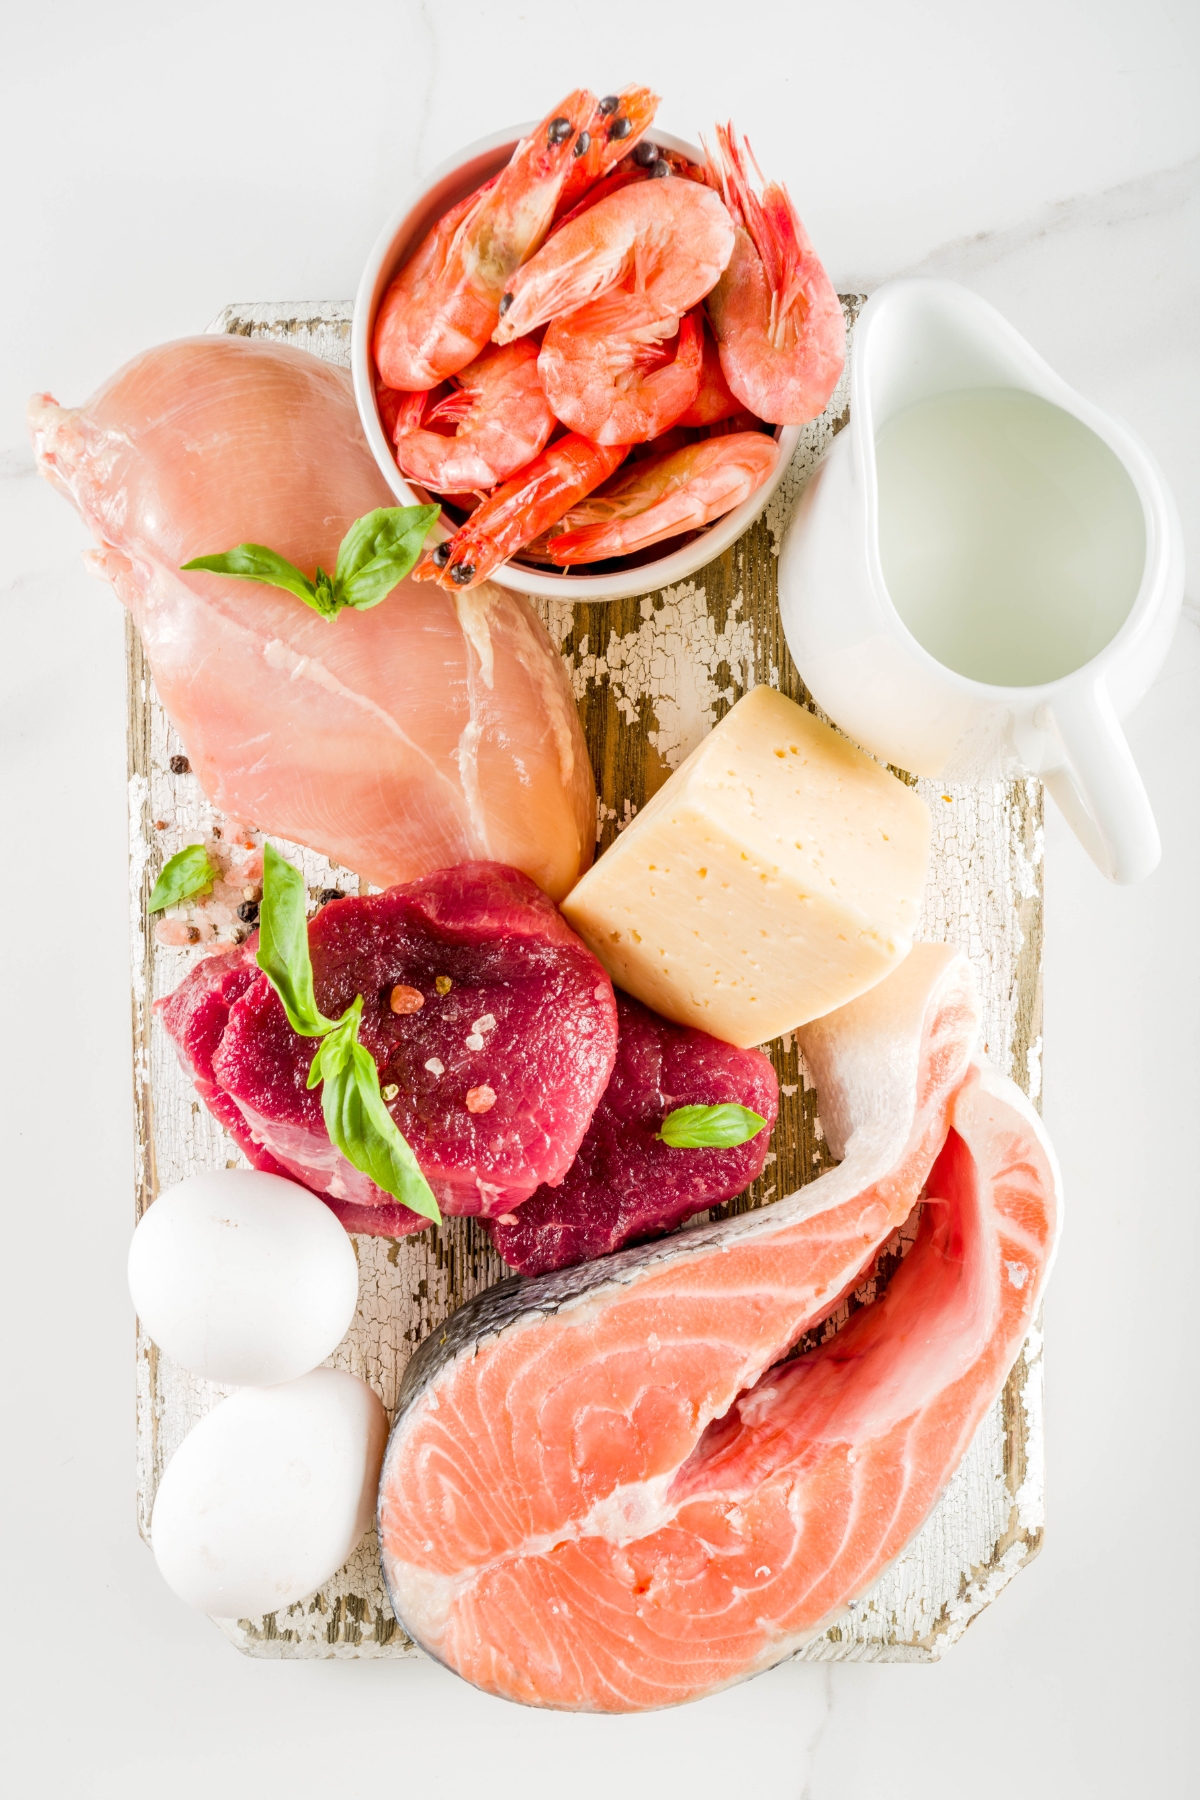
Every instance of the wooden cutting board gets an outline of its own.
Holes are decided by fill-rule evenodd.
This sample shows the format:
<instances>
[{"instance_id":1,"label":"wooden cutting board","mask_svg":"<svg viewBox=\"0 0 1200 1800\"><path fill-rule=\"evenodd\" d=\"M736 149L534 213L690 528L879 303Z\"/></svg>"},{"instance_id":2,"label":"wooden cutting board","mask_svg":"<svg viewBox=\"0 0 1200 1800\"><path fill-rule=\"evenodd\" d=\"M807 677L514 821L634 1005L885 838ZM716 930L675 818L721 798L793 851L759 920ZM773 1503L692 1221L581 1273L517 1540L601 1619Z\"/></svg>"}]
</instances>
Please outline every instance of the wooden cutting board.
<instances>
[{"instance_id":1,"label":"wooden cutting board","mask_svg":"<svg viewBox=\"0 0 1200 1800\"><path fill-rule=\"evenodd\" d=\"M743 692L764 681L811 705L784 642L775 601L780 538L803 484L848 413L845 378L826 413L807 428L788 475L757 525L693 579L639 598L579 605L549 601L535 605L571 675L600 791L597 846L601 851ZM1040 1546L1043 1514L1041 1335L1037 1329L939 1506L904 1555L845 1620L799 1654L802 1660L930 1661L939 1657ZM1040 1090L1042 901L1041 784L1031 781L976 787L916 783L934 816L932 870L920 936L959 945L972 959L982 994L985 1045L992 1061L1037 1101ZM128 625L128 654L133 1012L138 1217L160 1189L197 1170L244 1165L244 1159L195 1097L151 1008L154 1000L173 990L202 951L160 947L147 927L146 900L163 860L220 821L191 775L171 772L181 748L162 709L135 630ZM361 1298L353 1327L330 1361L370 1381L391 1413L404 1366L417 1344L459 1304L508 1273L473 1219L448 1219L442 1227L400 1241L356 1236ZM265 1618L217 1621L240 1650L269 1658L419 1655L395 1620L383 1591L373 1530L342 1569L312 1598ZM227 1392L174 1366L138 1328L137 1373L139 1524L147 1539L157 1482L184 1435ZM767 1046L782 1082L780 1113L765 1174L728 1212L767 1205L830 1167L812 1087L790 1033ZM283 341L347 365L351 305L229 306L210 329ZM358 878L306 850L301 857L310 888L358 889ZM875 1292L906 1247L898 1240L822 1334ZM843 301L851 327L862 302L852 295Z\"/></svg>"}]
</instances>

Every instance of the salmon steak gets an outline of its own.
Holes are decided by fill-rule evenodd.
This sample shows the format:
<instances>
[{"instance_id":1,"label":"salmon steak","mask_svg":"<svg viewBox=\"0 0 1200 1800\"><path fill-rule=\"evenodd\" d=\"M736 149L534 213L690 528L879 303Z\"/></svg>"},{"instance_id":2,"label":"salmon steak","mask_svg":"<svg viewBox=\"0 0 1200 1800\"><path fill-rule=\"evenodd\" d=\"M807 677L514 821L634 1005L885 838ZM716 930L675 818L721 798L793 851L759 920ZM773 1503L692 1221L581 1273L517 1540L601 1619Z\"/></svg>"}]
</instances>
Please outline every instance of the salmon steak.
<instances>
[{"instance_id":1,"label":"salmon steak","mask_svg":"<svg viewBox=\"0 0 1200 1800\"><path fill-rule=\"evenodd\" d=\"M1059 1228L1059 1175L1039 1120L1017 1088L972 1059L979 1015L967 960L944 946L919 945L883 983L799 1033L838 1167L771 1207L565 1271L499 1285L465 1306L424 1342L408 1366L382 1474L378 1513L383 1573L397 1619L427 1652L486 1692L539 1707L614 1713L659 1708L704 1696L780 1662L821 1633L875 1582L926 1520L1015 1362L1040 1299ZM882 1295L815 1350L788 1358L804 1333L832 1310L923 1197L915 1241Z\"/></svg>"},{"instance_id":2,"label":"salmon steak","mask_svg":"<svg viewBox=\"0 0 1200 1800\"><path fill-rule=\"evenodd\" d=\"M311 576L317 565L333 571L341 538L359 516L395 505L362 432L348 372L299 350L267 341L216 335L169 343L139 355L77 410L38 394L28 405L29 428L40 470L74 505L98 542L88 561L128 607L153 670L156 687L207 797L227 816L319 851L384 888L471 859L516 865L557 901L593 860L595 834L595 786L571 688L558 654L525 599L486 584L455 596L405 578L379 605L326 618L281 589L180 567L245 542L268 546Z\"/></svg>"},{"instance_id":3,"label":"salmon steak","mask_svg":"<svg viewBox=\"0 0 1200 1800\"><path fill-rule=\"evenodd\" d=\"M617 1007L609 977L545 895L519 870L472 862L375 895L341 898L322 906L308 929L316 1005L330 1018L338 1018L360 993L365 1001L359 1039L375 1059L385 1104L446 1213L490 1215L516 1207L544 1183L563 1181L612 1072L617 1046ZM325 1199L349 1230L394 1237L427 1228L430 1221L398 1203L349 1162L328 1138L320 1093L306 1085L319 1040L295 1033L249 942L238 951L202 960L159 1007L165 1027L201 1097L258 1167L288 1175Z\"/></svg>"}]
</instances>

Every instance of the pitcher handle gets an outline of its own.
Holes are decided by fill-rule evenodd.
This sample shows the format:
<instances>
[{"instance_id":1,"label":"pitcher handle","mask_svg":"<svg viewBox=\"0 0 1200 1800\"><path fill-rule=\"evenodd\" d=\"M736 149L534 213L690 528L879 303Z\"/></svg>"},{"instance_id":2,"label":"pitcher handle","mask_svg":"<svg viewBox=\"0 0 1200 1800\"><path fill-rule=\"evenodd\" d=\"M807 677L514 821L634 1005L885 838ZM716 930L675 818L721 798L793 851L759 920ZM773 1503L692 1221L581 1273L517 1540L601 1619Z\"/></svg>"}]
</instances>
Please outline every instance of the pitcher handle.
<instances>
[{"instance_id":1,"label":"pitcher handle","mask_svg":"<svg viewBox=\"0 0 1200 1800\"><path fill-rule=\"evenodd\" d=\"M1053 728L1067 753L1067 764L1044 775L1045 786L1092 860L1110 880L1123 885L1138 882L1153 871L1161 858L1161 842L1150 802L1104 682L1098 679L1068 690L1040 710L1045 724Z\"/></svg>"}]
</instances>

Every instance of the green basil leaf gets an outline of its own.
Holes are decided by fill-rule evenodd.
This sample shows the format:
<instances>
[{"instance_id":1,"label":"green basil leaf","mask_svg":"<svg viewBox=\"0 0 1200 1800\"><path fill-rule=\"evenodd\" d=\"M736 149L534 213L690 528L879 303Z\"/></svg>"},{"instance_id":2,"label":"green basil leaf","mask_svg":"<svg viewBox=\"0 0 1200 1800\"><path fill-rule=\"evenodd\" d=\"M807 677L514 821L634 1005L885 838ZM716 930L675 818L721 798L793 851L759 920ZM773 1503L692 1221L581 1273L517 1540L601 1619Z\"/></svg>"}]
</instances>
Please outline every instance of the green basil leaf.
<instances>
[{"instance_id":1,"label":"green basil leaf","mask_svg":"<svg viewBox=\"0 0 1200 1800\"><path fill-rule=\"evenodd\" d=\"M327 1131L333 1145L377 1186L415 1212L440 1224L442 1214L410 1147L391 1118L382 1099L375 1060L357 1038L363 1003L361 994L322 1040L309 1074L309 1089L322 1082L322 1106Z\"/></svg>"},{"instance_id":2,"label":"green basil leaf","mask_svg":"<svg viewBox=\"0 0 1200 1800\"><path fill-rule=\"evenodd\" d=\"M306 892L303 877L267 840L264 846L263 891L259 916L259 946L255 960L271 982L282 1003L293 1030L304 1036L319 1036L331 1029L333 1023L320 1014L315 1002L308 936Z\"/></svg>"},{"instance_id":3,"label":"green basil leaf","mask_svg":"<svg viewBox=\"0 0 1200 1800\"><path fill-rule=\"evenodd\" d=\"M335 581L338 602L363 611L378 604L412 568L441 509L435 505L375 509L357 521L346 534L338 551Z\"/></svg>"},{"instance_id":4,"label":"green basil leaf","mask_svg":"<svg viewBox=\"0 0 1200 1800\"><path fill-rule=\"evenodd\" d=\"M182 566L183 571L205 571L254 581L284 589L319 611L326 612L337 609L322 605L317 587L291 562L267 547L251 543L241 543L228 552L195 558Z\"/></svg>"},{"instance_id":5,"label":"green basil leaf","mask_svg":"<svg viewBox=\"0 0 1200 1800\"><path fill-rule=\"evenodd\" d=\"M159 911L184 899L208 887L221 873L210 861L203 844L189 845L170 858L164 866L155 884L148 903L149 913Z\"/></svg>"},{"instance_id":6,"label":"green basil leaf","mask_svg":"<svg viewBox=\"0 0 1200 1800\"><path fill-rule=\"evenodd\" d=\"M661 1132L655 1135L671 1147L690 1148L711 1147L724 1148L735 1147L755 1137L766 1126L766 1120L755 1112L733 1102L710 1106L690 1105L675 1109L664 1119Z\"/></svg>"}]
</instances>

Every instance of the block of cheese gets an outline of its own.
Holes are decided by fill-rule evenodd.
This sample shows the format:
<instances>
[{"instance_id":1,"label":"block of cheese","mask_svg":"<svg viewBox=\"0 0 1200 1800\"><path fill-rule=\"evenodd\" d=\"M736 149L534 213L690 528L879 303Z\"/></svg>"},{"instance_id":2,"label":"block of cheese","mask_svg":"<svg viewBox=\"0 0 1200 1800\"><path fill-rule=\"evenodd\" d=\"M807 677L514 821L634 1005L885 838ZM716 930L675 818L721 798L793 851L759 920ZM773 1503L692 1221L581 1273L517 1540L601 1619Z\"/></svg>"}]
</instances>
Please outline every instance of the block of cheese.
<instances>
[{"instance_id":1,"label":"block of cheese","mask_svg":"<svg viewBox=\"0 0 1200 1800\"><path fill-rule=\"evenodd\" d=\"M909 951L927 873L931 829L927 808L917 793L813 715L769 687L757 687L738 703L647 804L562 903L562 911L620 987L668 1018L744 1047L760 1043L843 1005L884 978Z\"/></svg>"}]
</instances>

